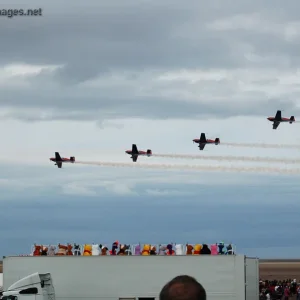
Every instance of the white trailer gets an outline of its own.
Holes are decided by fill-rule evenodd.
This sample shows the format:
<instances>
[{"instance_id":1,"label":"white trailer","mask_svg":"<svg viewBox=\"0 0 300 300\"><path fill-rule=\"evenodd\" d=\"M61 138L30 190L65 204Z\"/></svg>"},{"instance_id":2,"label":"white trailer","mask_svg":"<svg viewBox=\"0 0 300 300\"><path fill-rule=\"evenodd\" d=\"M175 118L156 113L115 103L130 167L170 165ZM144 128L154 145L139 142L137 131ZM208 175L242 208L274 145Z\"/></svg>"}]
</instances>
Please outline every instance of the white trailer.
<instances>
[{"instance_id":1,"label":"white trailer","mask_svg":"<svg viewBox=\"0 0 300 300\"><path fill-rule=\"evenodd\" d=\"M3 273L0 273L0 300L1 298L1 294L3 290Z\"/></svg>"},{"instance_id":2,"label":"white trailer","mask_svg":"<svg viewBox=\"0 0 300 300\"><path fill-rule=\"evenodd\" d=\"M187 256L67 256L4 257L3 262L4 284L4 292L17 281L29 275L37 272L41 274L50 273L52 278L56 299L70 300L70 298L112 300L144 300L157 300L163 285L176 276L185 274L195 277L204 287L210 300L259 300L259 263L257 258L248 258L242 255L223 255L215 256L209 255Z\"/></svg>"}]
</instances>

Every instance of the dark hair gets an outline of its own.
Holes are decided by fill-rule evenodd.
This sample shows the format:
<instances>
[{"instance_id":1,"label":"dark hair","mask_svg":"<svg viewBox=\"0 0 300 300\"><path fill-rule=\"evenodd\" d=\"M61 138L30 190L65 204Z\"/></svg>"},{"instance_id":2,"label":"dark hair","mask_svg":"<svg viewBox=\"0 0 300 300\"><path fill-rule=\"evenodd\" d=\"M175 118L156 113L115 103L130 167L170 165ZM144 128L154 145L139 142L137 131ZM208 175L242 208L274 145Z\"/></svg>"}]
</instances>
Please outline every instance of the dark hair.
<instances>
[{"instance_id":1,"label":"dark hair","mask_svg":"<svg viewBox=\"0 0 300 300\"><path fill-rule=\"evenodd\" d=\"M165 285L162 289L159 296L159 300L206 300L206 292L203 286L194 278L190 276L186 275L181 275L174 278Z\"/></svg>"}]
</instances>

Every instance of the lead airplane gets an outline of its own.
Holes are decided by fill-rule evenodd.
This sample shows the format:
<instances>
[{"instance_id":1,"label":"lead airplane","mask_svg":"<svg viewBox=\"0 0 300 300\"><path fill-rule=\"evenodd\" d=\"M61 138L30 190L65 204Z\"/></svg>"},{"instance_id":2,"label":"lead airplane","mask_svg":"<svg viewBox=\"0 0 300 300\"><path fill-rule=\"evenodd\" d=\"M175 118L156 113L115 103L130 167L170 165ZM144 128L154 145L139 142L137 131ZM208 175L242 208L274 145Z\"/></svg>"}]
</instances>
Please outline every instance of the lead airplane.
<instances>
[{"instance_id":1,"label":"lead airplane","mask_svg":"<svg viewBox=\"0 0 300 300\"><path fill-rule=\"evenodd\" d=\"M147 151L138 150L136 144L132 144L132 150L126 150L125 153L130 154L133 161L134 162L136 162L138 158L139 155L144 156L148 156L148 157L152 156L152 152L149 148Z\"/></svg>"},{"instance_id":2,"label":"lead airplane","mask_svg":"<svg viewBox=\"0 0 300 300\"><path fill-rule=\"evenodd\" d=\"M201 139L194 139L193 141L194 143L198 143L199 145L199 150L203 150L205 148L206 144L213 144L217 145L220 144L220 140L221 139L217 138L214 140L210 139L206 139L205 133L201 133L200 138Z\"/></svg>"},{"instance_id":3,"label":"lead airplane","mask_svg":"<svg viewBox=\"0 0 300 300\"><path fill-rule=\"evenodd\" d=\"M282 118L281 111L282 110L278 110L276 113L275 117L269 117L267 118L268 120L273 122L273 129L277 129L281 122L289 122L291 125L294 121L295 123L295 119L294 116L292 116L289 118Z\"/></svg>"},{"instance_id":4,"label":"lead airplane","mask_svg":"<svg viewBox=\"0 0 300 300\"><path fill-rule=\"evenodd\" d=\"M51 161L55 162L55 166L56 164L58 168L62 168L62 163L74 163L75 161L75 157L65 158L60 156L59 152L55 152L55 158L50 158L50 162Z\"/></svg>"}]
</instances>

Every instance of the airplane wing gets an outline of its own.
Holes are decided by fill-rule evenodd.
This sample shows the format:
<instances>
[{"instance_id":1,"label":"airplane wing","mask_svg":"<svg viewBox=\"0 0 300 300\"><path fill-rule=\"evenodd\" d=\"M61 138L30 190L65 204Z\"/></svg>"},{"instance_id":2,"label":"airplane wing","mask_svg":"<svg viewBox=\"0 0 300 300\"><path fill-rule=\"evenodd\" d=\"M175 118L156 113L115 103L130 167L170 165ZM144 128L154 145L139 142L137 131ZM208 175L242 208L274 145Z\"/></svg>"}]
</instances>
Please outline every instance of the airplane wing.
<instances>
[{"instance_id":1,"label":"airplane wing","mask_svg":"<svg viewBox=\"0 0 300 300\"><path fill-rule=\"evenodd\" d=\"M205 133L201 133L199 142L201 143L205 143L206 142L206 138Z\"/></svg>"},{"instance_id":2,"label":"airplane wing","mask_svg":"<svg viewBox=\"0 0 300 300\"><path fill-rule=\"evenodd\" d=\"M276 120L273 124L273 129L277 129L280 124L280 122L276 122Z\"/></svg>"},{"instance_id":3,"label":"airplane wing","mask_svg":"<svg viewBox=\"0 0 300 300\"><path fill-rule=\"evenodd\" d=\"M202 150L204 149L206 144L204 143L200 143L199 145L199 149Z\"/></svg>"},{"instance_id":4,"label":"airplane wing","mask_svg":"<svg viewBox=\"0 0 300 300\"><path fill-rule=\"evenodd\" d=\"M59 153L60 152L55 152L55 157L56 161L62 161L61 157Z\"/></svg>"},{"instance_id":5,"label":"airplane wing","mask_svg":"<svg viewBox=\"0 0 300 300\"><path fill-rule=\"evenodd\" d=\"M138 154L138 150L136 144L132 144L132 154Z\"/></svg>"},{"instance_id":6,"label":"airplane wing","mask_svg":"<svg viewBox=\"0 0 300 300\"><path fill-rule=\"evenodd\" d=\"M281 120L282 118L281 112L279 109L276 113L275 118L275 120Z\"/></svg>"},{"instance_id":7,"label":"airplane wing","mask_svg":"<svg viewBox=\"0 0 300 300\"><path fill-rule=\"evenodd\" d=\"M57 162L57 164L58 168L62 168L62 162Z\"/></svg>"},{"instance_id":8,"label":"airplane wing","mask_svg":"<svg viewBox=\"0 0 300 300\"><path fill-rule=\"evenodd\" d=\"M133 162L136 162L138 158L138 155L132 155L132 158Z\"/></svg>"}]
</instances>

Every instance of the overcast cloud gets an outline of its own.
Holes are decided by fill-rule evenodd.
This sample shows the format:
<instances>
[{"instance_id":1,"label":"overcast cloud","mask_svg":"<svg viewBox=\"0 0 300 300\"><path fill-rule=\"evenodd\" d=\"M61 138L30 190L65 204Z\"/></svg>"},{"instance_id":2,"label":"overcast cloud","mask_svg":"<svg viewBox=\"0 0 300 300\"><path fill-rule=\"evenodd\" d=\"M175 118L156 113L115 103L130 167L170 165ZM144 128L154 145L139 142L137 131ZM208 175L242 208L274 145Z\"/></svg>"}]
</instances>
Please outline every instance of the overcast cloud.
<instances>
[{"instance_id":1,"label":"overcast cloud","mask_svg":"<svg viewBox=\"0 0 300 300\"><path fill-rule=\"evenodd\" d=\"M4 17L0 19L1 52L0 63L1 106L9 109L2 117L29 121L40 120L98 120L137 117L154 119L216 117L226 117L244 115L266 115L280 108L298 114L299 94L298 78L299 50L298 40L300 24L295 13L300 6L297 1L289 2L288 7L281 2L241 1L190 1L186 3L178 0L172 1L90 1L83 6L80 1L53 1L42 5L37 1L28 1L25 7L16 1L12 4L1 6L9 8L43 8L43 17L15 17L11 19Z\"/></svg>"},{"instance_id":2,"label":"overcast cloud","mask_svg":"<svg viewBox=\"0 0 300 300\"><path fill-rule=\"evenodd\" d=\"M300 114L299 62L300 2L293 0L286 4L279 0L265 1L214 0L210 1L152 0L92 0L85 2L74 0L39 2L14 0L1 5L0 9L43 9L43 16L31 17L0 17L0 132L1 140L0 163L0 255L12 254L12 249L26 253L33 242L110 242L117 237L124 242L148 241L213 242L220 239L237 243L239 252L259 256L296 256L299 251L298 241L293 239L298 232L297 199L299 192L299 176L283 176L280 171L262 175L254 174L181 171L108 168L97 166L64 165L60 170L49 159L57 150L65 157L75 156L77 161L96 161L130 162L130 157L124 153L135 142L140 150L151 148L154 154L167 153L227 156L231 155L297 158L300 150L226 147L225 142L250 143L299 144L299 124L281 124L277 130L272 130L272 124L265 119L281 109L284 117L294 115L297 121ZM137 162L235 167L257 167L258 163L240 162L201 161L153 157L140 157ZM191 140L198 137L204 131L208 138L220 137L221 145L208 145L201 153ZM264 162L260 166L276 168L297 168ZM279 240L273 240L274 230L281 236Z\"/></svg>"}]
</instances>

